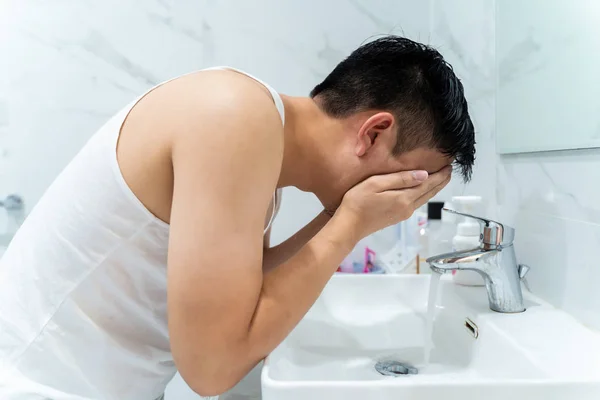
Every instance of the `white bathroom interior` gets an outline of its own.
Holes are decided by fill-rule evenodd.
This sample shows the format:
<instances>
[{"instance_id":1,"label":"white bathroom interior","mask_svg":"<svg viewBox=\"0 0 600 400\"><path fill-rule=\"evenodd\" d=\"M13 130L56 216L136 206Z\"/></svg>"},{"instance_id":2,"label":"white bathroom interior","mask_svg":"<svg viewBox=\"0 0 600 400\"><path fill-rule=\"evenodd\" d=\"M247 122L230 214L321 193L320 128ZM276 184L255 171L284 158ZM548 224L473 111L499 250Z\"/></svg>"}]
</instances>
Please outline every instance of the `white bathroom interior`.
<instances>
[{"instance_id":1,"label":"white bathroom interior","mask_svg":"<svg viewBox=\"0 0 600 400\"><path fill-rule=\"evenodd\" d=\"M600 75L600 2L593 0L323 0L290 1L136 0L73 1L1 0L0 11L0 255L23 218L62 169L92 135L116 111L149 88L172 77L211 66L230 65L262 78L283 94L304 95L357 46L376 35L393 33L432 45L444 55L463 82L477 137L477 155L472 182L466 185L457 178L434 199L438 204L418 211L411 220L368 238L358 251L358 260L367 245L376 251L374 271L353 270L352 260L334 276L313 308L281 346L232 390L219 397L224 400L372 399L600 399ZM508 284L505 280L485 283L480 275L446 272L439 283L425 258L463 248L452 245L461 218L439 209L444 204L453 209L468 212L497 223L469 221L478 247L480 229L503 235L507 248L513 243L510 228L514 228L514 276L521 280L524 312L513 312L515 290L487 296L492 291ZM280 243L321 212L321 204L309 194L286 188L280 213L274 223L272 241ZM166 390L166 400L199 399L177 375ZM377 361L402 362L387 376L374 369ZM510 312L491 311L493 304ZM490 263L510 263L495 257Z\"/></svg>"}]
</instances>

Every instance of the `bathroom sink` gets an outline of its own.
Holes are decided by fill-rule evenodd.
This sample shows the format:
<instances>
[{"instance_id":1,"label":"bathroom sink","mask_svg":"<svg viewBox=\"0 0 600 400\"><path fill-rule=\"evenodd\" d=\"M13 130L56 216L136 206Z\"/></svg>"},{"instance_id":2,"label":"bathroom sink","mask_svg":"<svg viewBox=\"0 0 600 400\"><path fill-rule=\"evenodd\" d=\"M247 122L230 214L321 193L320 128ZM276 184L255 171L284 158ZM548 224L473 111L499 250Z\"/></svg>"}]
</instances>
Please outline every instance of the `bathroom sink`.
<instances>
[{"instance_id":1,"label":"bathroom sink","mask_svg":"<svg viewBox=\"0 0 600 400\"><path fill-rule=\"evenodd\" d=\"M429 276L419 275L338 275L333 277L309 312L282 344L269 355L262 372L263 400L354 400L399 399L422 400L440 399L449 400L600 400L600 333L589 329L564 312L525 292L526 312L515 314L499 314L489 309L485 288L457 286L445 275L440 283L440 293L433 326L433 346L430 363L426 366L424 353ZM418 369L418 375L383 376L374 368L379 361L395 361Z\"/></svg>"}]
</instances>

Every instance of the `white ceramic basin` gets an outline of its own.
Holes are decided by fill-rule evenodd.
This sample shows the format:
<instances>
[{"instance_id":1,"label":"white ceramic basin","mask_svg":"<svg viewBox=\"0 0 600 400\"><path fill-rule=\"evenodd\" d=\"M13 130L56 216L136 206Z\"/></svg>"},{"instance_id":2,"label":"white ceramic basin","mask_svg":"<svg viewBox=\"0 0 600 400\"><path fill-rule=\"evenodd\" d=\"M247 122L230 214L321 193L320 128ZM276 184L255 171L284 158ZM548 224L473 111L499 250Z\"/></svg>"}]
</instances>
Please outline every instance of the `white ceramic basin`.
<instances>
[{"instance_id":1,"label":"white ceramic basin","mask_svg":"<svg viewBox=\"0 0 600 400\"><path fill-rule=\"evenodd\" d=\"M569 315L526 293L527 312L516 314L501 314L489 310L485 288L458 286L443 277L440 287L441 293L434 324L432 360L428 366L424 365L425 321L429 284L429 276L406 275L356 276L335 275L313 307L290 335L267 359L262 372L263 400L389 400L600 400L600 334L583 326ZM407 362L419 368L419 374L395 377L381 375L373 368L377 361L387 359ZM468 318L470 327L465 326Z\"/></svg>"}]
</instances>

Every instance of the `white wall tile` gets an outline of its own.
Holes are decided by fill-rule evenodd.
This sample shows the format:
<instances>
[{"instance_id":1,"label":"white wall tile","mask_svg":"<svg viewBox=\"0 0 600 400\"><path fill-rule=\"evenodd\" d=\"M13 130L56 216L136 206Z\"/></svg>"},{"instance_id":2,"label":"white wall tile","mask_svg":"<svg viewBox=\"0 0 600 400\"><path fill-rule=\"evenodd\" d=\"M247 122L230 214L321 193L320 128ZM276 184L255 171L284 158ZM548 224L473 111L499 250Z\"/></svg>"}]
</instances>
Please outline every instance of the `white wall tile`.
<instances>
[{"instance_id":1,"label":"white wall tile","mask_svg":"<svg viewBox=\"0 0 600 400\"><path fill-rule=\"evenodd\" d=\"M532 267L529 280L534 292L568 311L590 326L600 329L600 292L596 289L600 271L596 255L600 240L600 149L588 149L508 155L500 157L497 169L497 197L499 218L516 228L517 256ZM577 2L573 4L558 0L552 0L552 7L546 7L549 3L536 0L523 3L503 4L509 13L501 29L497 29L498 41L499 94L503 107L497 114L499 134L525 128L520 134L531 136L523 146L533 146L548 137L548 148L558 144L567 146L567 138L581 133L588 134L598 125L597 115L585 109L596 104L585 97L590 95L589 89L597 86L600 81L591 81L583 87L580 81L595 75L584 68L575 67L576 62L595 39L591 27L597 27L588 20L600 10L594 2ZM573 107L565 107L555 98L557 94L570 103L583 102L573 117ZM554 29L557 21L575 26L571 29ZM569 129L553 129L566 123ZM549 126L557 117L561 123ZM566 64L572 65L576 71L566 69ZM558 91L549 95L547 90ZM515 142L513 138L502 142Z\"/></svg>"},{"instance_id":2,"label":"white wall tile","mask_svg":"<svg viewBox=\"0 0 600 400\"><path fill-rule=\"evenodd\" d=\"M600 241L600 150L593 149L531 154L521 154L502 157L498 170L498 202L500 219L514 226L517 230L516 241L517 253L521 261L529 264L532 268L529 280L534 291L554 304L567 310L591 326L600 328L600 293L597 289L600 267L597 262L597 254Z\"/></svg>"},{"instance_id":3,"label":"white wall tile","mask_svg":"<svg viewBox=\"0 0 600 400\"><path fill-rule=\"evenodd\" d=\"M7 0L0 16L4 35L0 36L0 181L0 195L15 192L22 194L30 207L36 202L49 184L93 133L113 113L150 87L173 76L213 65L231 65L248 71L272 84L277 90L290 95L305 95L342 59L369 37L385 33L402 33L418 39L429 36L429 2L381 0L376 1L346 0L291 2L284 3L274 0L228 2L155 0L52 2ZM320 208L319 203L310 195L291 189L286 191L281 215L274 227L273 241L279 242L313 217Z\"/></svg>"},{"instance_id":4,"label":"white wall tile","mask_svg":"<svg viewBox=\"0 0 600 400\"><path fill-rule=\"evenodd\" d=\"M80 0L76 1L7 0L0 2L0 197L13 192L22 194L31 208L54 178L88 139L112 114L153 85L180 74L215 65L231 65L245 70L267 81L279 91L292 95L305 95L340 61L365 40L378 34L397 33L428 42L430 15L429 1L397 0L343 0L282 2L275 0L217 2L212 0ZM286 189L280 215L274 226L273 241L278 242L292 234L321 210L320 204L313 196L294 189ZM228 395L232 400L257 391L258 379L256 373ZM197 398L178 377L169 388L169 396L181 400Z\"/></svg>"},{"instance_id":5,"label":"white wall tile","mask_svg":"<svg viewBox=\"0 0 600 400\"><path fill-rule=\"evenodd\" d=\"M432 43L452 66L463 84L469 105L469 109L476 131L477 151L472 183L465 185L457 175L448 187L439 194L438 199L449 200L452 195L482 195L486 204L485 215L492 218L496 217L495 196L495 169L497 162L495 147L495 96L494 79L495 69L493 44L494 40L494 0L432 0Z\"/></svg>"},{"instance_id":6,"label":"white wall tile","mask_svg":"<svg viewBox=\"0 0 600 400\"><path fill-rule=\"evenodd\" d=\"M516 250L520 261L531 265L529 280L534 292L576 316L588 325L600 329L600 292L596 289L600 271L596 255L600 240L600 149L576 150L505 156L496 156L494 95L496 91L495 82L494 22L495 10L493 0L433 0L433 42L453 65L463 81L477 131L478 155L473 182L465 187L454 181L442 196L463 193L481 194L489 199L488 215L516 227ZM547 57L541 60L542 52L527 51L528 65L552 62ZM524 79L530 69L516 67L509 71L512 79ZM516 54L524 51L504 49L507 53ZM504 57L500 67L506 71L507 65ZM594 118L594 114L586 114L584 118ZM557 111L546 107L550 113Z\"/></svg>"},{"instance_id":7,"label":"white wall tile","mask_svg":"<svg viewBox=\"0 0 600 400\"><path fill-rule=\"evenodd\" d=\"M516 249L520 260L532 266L530 282L534 291L594 327L600 328L600 292L596 288L600 275L596 254L600 241L600 150L573 151L497 157L495 147L494 0L376 0L345 0L290 2L264 0L252 2L107 0L102 2L87 0L72 1L9 0L0 4L0 196L13 192L23 193L30 207L79 148L110 115L152 85L179 74L212 65L229 64L256 74L283 92L293 95L306 94L332 67L368 37L382 33L401 33L436 46L454 67L463 82L477 131L478 155L473 182L465 187L456 180L439 196L444 199L456 194L482 194L489 203L487 214L514 225L517 230ZM274 225L274 242L280 241L298 229L321 209L314 197L292 189L286 190L281 216ZM179 379L169 390L173 399L197 399ZM236 388L231 396L257 392L258 379L255 374L243 387Z\"/></svg>"},{"instance_id":8,"label":"white wall tile","mask_svg":"<svg viewBox=\"0 0 600 400\"><path fill-rule=\"evenodd\" d=\"M596 116L600 108L600 79L595 79L600 61L600 53L589 50L598 48L600 41L598 18L600 14L600 4L595 0L580 0L573 2L562 0L529 0L520 2L502 1L497 3L497 21L496 50L499 69L497 99L497 130L503 134L498 136L498 148L502 153L580 148L593 146L600 147L600 121Z\"/></svg>"}]
</instances>

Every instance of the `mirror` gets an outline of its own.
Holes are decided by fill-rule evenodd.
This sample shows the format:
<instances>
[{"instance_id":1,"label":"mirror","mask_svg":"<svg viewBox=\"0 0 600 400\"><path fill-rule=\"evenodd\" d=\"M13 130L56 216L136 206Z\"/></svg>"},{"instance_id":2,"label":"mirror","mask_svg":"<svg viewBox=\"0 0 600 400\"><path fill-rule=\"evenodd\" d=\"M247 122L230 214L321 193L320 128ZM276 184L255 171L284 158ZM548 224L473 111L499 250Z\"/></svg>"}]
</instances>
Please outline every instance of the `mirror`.
<instances>
[{"instance_id":1,"label":"mirror","mask_svg":"<svg viewBox=\"0 0 600 400\"><path fill-rule=\"evenodd\" d=\"M496 118L498 152L503 154L581 148L600 147L600 2L593 0L522 0L522 1L496 1L496 46L497 80Z\"/></svg>"}]
</instances>

